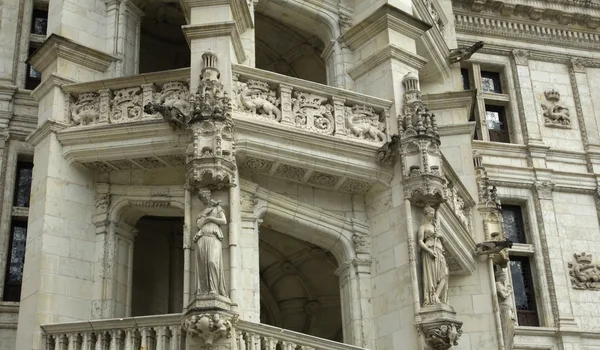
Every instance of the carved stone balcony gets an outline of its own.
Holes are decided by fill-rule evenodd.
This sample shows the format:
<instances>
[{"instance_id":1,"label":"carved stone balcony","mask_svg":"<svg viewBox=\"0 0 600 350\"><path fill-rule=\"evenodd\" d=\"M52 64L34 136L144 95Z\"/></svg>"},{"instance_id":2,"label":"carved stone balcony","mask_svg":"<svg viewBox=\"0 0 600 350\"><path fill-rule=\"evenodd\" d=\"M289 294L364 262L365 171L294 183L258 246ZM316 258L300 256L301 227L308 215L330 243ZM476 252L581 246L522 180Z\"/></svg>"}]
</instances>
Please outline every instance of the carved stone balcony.
<instances>
[{"instance_id":1,"label":"carved stone balcony","mask_svg":"<svg viewBox=\"0 0 600 350\"><path fill-rule=\"evenodd\" d=\"M232 100L235 129L235 153L239 170L281 178L318 187L354 193L365 193L374 183L388 184L393 175L392 167L379 165L376 161L377 149L388 140L387 121L392 101L385 100L315 83L243 66L235 65ZM68 161L80 163L98 172L184 166L185 160L186 139L183 133L172 130L160 114L150 114L143 107L151 102L182 109L190 98L190 90L188 85L189 69L175 70L93 82L63 85L62 89L66 96L65 107L68 123L47 122L39 127L28 139L33 143L49 129L58 130L57 137L63 148L63 155Z\"/></svg>"},{"instance_id":2,"label":"carved stone balcony","mask_svg":"<svg viewBox=\"0 0 600 350\"><path fill-rule=\"evenodd\" d=\"M186 349L186 337L181 325L181 314L176 314L88 321L47 325L42 325L42 350L80 349L85 350L102 349L143 350L157 350L161 349L180 350ZM231 343L231 348L243 350L258 349L273 350L277 349L292 350L361 350L361 348L283 329L262 324L257 324L245 321L237 321L232 324L230 335L227 341Z\"/></svg>"}]
</instances>

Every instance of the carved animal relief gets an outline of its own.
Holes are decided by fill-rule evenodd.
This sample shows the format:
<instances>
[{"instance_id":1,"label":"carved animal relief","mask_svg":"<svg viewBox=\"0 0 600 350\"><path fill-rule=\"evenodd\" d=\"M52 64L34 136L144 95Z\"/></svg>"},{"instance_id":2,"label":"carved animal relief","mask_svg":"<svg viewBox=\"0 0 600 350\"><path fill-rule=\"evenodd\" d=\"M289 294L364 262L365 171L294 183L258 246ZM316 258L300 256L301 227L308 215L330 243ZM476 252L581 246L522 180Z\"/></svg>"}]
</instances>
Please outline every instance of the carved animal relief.
<instances>
[{"instance_id":1,"label":"carved animal relief","mask_svg":"<svg viewBox=\"0 0 600 350\"><path fill-rule=\"evenodd\" d=\"M276 97L276 91L270 87L269 83L255 80L249 80L244 83L238 81L235 85L236 98L234 100L234 106L243 111L249 112L254 116L260 117L279 122L281 121L281 104L280 99Z\"/></svg>"},{"instance_id":2,"label":"carved animal relief","mask_svg":"<svg viewBox=\"0 0 600 350\"><path fill-rule=\"evenodd\" d=\"M560 97L560 93L554 89L543 92L548 103L542 103L543 115L546 126L555 127L571 128L571 122L569 109L563 105L559 103Z\"/></svg>"},{"instance_id":3,"label":"carved animal relief","mask_svg":"<svg viewBox=\"0 0 600 350\"><path fill-rule=\"evenodd\" d=\"M575 289L600 290L600 265L592 263L593 259L592 255L584 252L580 254L574 254L574 262L568 263L570 279L571 279L572 287Z\"/></svg>"},{"instance_id":4,"label":"carved animal relief","mask_svg":"<svg viewBox=\"0 0 600 350\"><path fill-rule=\"evenodd\" d=\"M98 121L100 113L100 98L98 94L93 92L88 93L83 93L79 95L76 102L71 104L70 112L72 121L76 125L88 125Z\"/></svg>"}]
</instances>

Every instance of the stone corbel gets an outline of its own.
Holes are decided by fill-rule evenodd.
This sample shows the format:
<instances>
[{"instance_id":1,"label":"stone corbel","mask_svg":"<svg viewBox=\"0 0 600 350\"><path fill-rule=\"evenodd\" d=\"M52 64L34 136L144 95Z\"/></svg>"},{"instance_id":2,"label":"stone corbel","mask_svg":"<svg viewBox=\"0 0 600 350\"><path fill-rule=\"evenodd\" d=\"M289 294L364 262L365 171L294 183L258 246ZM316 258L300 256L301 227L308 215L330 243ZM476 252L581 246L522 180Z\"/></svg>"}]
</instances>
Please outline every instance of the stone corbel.
<instances>
[{"instance_id":1,"label":"stone corbel","mask_svg":"<svg viewBox=\"0 0 600 350\"><path fill-rule=\"evenodd\" d=\"M237 323L238 319L237 315L224 312L207 312L205 313L185 315L182 321L182 328L191 338L189 342L203 346L210 346L227 343L235 332L235 327Z\"/></svg>"},{"instance_id":2,"label":"stone corbel","mask_svg":"<svg viewBox=\"0 0 600 350\"><path fill-rule=\"evenodd\" d=\"M458 345L458 340L462 333L462 322L456 319L456 314L451 307L443 304L436 304L438 305L429 306L422 308L420 313L421 321L418 326L420 331L423 335L425 342L430 349L439 350L444 350L449 349L454 346Z\"/></svg>"}]
</instances>

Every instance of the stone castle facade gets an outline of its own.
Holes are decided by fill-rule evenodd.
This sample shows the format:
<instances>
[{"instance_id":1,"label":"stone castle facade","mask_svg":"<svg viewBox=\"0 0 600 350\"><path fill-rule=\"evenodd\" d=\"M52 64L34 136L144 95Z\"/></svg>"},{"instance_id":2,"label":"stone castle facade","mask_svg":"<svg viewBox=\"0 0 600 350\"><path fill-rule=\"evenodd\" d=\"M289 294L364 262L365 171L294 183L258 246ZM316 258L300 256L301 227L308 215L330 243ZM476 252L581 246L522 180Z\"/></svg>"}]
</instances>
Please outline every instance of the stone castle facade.
<instances>
[{"instance_id":1,"label":"stone castle facade","mask_svg":"<svg viewBox=\"0 0 600 350\"><path fill-rule=\"evenodd\" d=\"M431 349L492 350L600 350L600 5L594 0L6 0L0 2L0 183L0 348L24 350L180 350L184 349L277 350L426 350Z\"/></svg>"}]
</instances>

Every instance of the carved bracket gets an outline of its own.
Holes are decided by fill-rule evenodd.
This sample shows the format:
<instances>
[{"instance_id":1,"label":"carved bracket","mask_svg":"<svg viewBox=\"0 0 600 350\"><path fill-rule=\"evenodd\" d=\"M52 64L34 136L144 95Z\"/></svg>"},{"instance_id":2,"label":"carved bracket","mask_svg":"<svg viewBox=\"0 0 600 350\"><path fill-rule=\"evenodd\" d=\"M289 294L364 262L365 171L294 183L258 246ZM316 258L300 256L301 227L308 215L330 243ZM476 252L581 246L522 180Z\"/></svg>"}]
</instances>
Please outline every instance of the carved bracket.
<instances>
[{"instance_id":1,"label":"carved bracket","mask_svg":"<svg viewBox=\"0 0 600 350\"><path fill-rule=\"evenodd\" d=\"M182 329L186 332L195 340L199 340L202 345L211 345L220 340L231 338L233 330L237 321L237 315L232 316L221 313L200 313L202 314L187 315L182 321Z\"/></svg>"}]
</instances>

